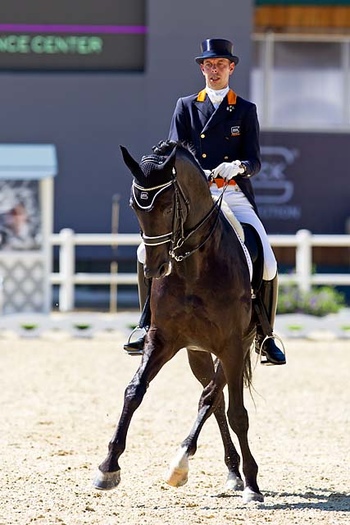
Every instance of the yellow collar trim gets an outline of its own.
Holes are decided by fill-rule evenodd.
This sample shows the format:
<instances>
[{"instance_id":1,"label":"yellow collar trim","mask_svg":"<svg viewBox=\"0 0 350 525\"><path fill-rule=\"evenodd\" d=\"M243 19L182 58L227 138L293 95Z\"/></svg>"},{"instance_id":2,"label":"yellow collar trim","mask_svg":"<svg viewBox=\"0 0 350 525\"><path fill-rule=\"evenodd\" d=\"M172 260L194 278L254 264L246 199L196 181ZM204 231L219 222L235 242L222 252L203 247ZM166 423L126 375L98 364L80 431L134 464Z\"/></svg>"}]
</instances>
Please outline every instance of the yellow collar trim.
<instances>
[{"instance_id":1,"label":"yellow collar trim","mask_svg":"<svg viewBox=\"0 0 350 525\"><path fill-rule=\"evenodd\" d=\"M233 105L236 104L237 98L237 97L236 93L232 90L230 89L227 95L228 99L228 101L229 105Z\"/></svg>"},{"instance_id":2,"label":"yellow collar trim","mask_svg":"<svg viewBox=\"0 0 350 525\"><path fill-rule=\"evenodd\" d=\"M237 98L237 97L236 93L232 90L230 89L227 94L228 103L229 105L233 105L236 104ZM197 97L197 101L200 102L204 102L207 94L205 89L204 89L198 93Z\"/></svg>"},{"instance_id":3,"label":"yellow collar trim","mask_svg":"<svg viewBox=\"0 0 350 525\"><path fill-rule=\"evenodd\" d=\"M204 102L204 101L206 97L206 90L204 89L198 93L197 100L199 102Z\"/></svg>"}]
</instances>

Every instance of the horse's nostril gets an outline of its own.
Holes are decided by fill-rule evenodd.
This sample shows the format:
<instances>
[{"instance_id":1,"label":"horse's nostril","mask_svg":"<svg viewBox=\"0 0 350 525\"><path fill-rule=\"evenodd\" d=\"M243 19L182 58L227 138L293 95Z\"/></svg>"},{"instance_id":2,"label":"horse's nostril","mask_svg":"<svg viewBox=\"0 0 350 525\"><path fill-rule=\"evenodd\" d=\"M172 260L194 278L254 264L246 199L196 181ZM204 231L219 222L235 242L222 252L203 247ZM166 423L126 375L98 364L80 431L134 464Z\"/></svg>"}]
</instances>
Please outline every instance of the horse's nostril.
<instances>
[{"instance_id":1,"label":"horse's nostril","mask_svg":"<svg viewBox=\"0 0 350 525\"><path fill-rule=\"evenodd\" d=\"M168 265L169 264L165 263L162 265L161 266L159 270L159 274L161 278L162 277L167 274L168 269Z\"/></svg>"},{"instance_id":2,"label":"horse's nostril","mask_svg":"<svg viewBox=\"0 0 350 525\"><path fill-rule=\"evenodd\" d=\"M154 278L159 279L164 277L170 273L171 269L171 263L167 262L166 262L157 267L156 265L152 270L152 267L148 267L144 264L144 275L146 279Z\"/></svg>"},{"instance_id":3,"label":"horse's nostril","mask_svg":"<svg viewBox=\"0 0 350 525\"><path fill-rule=\"evenodd\" d=\"M145 278L147 279L152 278L152 274L149 268L144 265L143 269L144 275Z\"/></svg>"}]
</instances>

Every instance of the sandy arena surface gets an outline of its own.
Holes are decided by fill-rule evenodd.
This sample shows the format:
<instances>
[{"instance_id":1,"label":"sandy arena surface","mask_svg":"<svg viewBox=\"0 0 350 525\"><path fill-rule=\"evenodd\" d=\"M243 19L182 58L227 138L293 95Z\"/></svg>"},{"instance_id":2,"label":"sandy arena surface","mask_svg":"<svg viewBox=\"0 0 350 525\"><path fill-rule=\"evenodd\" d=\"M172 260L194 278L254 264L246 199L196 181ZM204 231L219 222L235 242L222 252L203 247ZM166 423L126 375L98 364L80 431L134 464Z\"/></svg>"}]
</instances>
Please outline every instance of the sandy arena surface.
<instances>
[{"instance_id":1,"label":"sandy arena surface","mask_svg":"<svg viewBox=\"0 0 350 525\"><path fill-rule=\"evenodd\" d=\"M200 437L197 454L190 462L189 482L184 487L175 489L164 483L165 473L180 444L192 425L201 388L189 371L185 353L181 352L164 368L153 382L141 406L134 416L128 436L127 449L121 459L122 479L118 488L110 492L100 492L91 487L97 465L103 460L122 405L124 389L138 366L139 358L125 355L121 349L125 335L105 334L93 339L76 339L58 334L51 338L23 339L16 336L0 338L1 380L1 466L0 525L118 525L183 525L196 524L295 525L346 524L350 522L349 468L350 430L349 396L350 340L320 341L286 340L288 366L270 367L256 366L254 403L246 392L246 403L250 417L250 444L259 466L259 485L265 496L265 503L243 504L239 493L224 493L226 473L219 433L213 417L207 422Z\"/></svg>"}]
</instances>

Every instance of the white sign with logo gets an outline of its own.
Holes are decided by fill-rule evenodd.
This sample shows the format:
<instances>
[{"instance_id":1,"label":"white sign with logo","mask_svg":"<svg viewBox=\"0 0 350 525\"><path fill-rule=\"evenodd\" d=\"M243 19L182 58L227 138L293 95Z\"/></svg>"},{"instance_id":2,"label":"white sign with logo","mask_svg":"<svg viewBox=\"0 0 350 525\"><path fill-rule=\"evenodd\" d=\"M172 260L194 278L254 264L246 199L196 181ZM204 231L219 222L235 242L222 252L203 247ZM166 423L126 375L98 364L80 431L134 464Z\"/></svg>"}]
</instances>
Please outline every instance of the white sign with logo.
<instances>
[{"instance_id":1,"label":"white sign with logo","mask_svg":"<svg viewBox=\"0 0 350 525\"><path fill-rule=\"evenodd\" d=\"M262 165L260 173L253 178L253 184L260 215L264 219L295 220L299 219L301 215L301 211L300 206L293 205L292 200L294 193L294 182L288 178L288 169L295 161L298 156L298 150L275 146L265 146L261 148L262 160Z\"/></svg>"}]
</instances>

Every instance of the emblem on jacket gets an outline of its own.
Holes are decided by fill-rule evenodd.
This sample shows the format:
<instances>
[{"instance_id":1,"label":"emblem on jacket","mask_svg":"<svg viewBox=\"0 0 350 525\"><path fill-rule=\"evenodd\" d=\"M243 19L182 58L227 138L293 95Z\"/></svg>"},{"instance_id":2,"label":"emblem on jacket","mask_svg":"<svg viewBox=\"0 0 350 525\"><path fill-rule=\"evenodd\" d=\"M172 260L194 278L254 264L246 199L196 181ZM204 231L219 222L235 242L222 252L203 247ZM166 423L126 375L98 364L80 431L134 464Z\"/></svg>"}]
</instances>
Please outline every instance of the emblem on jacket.
<instances>
[{"instance_id":1,"label":"emblem on jacket","mask_svg":"<svg viewBox=\"0 0 350 525\"><path fill-rule=\"evenodd\" d=\"M239 136L240 134L240 126L238 125L234 126L232 126L231 129L231 136Z\"/></svg>"}]
</instances>

